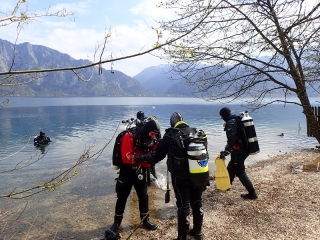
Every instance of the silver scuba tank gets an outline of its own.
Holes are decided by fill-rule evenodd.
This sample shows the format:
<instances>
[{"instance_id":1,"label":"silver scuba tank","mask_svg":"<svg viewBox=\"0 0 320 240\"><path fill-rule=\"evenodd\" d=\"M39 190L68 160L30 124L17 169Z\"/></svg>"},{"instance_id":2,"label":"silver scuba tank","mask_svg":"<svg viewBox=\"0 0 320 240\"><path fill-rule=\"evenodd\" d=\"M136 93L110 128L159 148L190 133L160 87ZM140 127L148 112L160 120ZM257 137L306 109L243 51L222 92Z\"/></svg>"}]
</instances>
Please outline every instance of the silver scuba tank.
<instances>
[{"instance_id":1,"label":"silver scuba tank","mask_svg":"<svg viewBox=\"0 0 320 240\"><path fill-rule=\"evenodd\" d=\"M130 128L135 127L136 125L133 118L126 120L122 120L121 124L119 128L119 133L127 130Z\"/></svg>"},{"instance_id":2,"label":"silver scuba tank","mask_svg":"<svg viewBox=\"0 0 320 240\"><path fill-rule=\"evenodd\" d=\"M205 186L208 182L209 176L208 159L209 161L208 156L206 148L204 144L200 142L193 142L191 141L187 149L188 160L190 177L191 181L192 182L194 187L196 187Z\"/></svg>"},{"instance_id":3,"label":"silver scuba tank","mask_svg":"<svg viewBox=\"0 0 320 240\"><path fill-rule=\"evenodd\" d=\"M253 155L259 153L260 151L258 140L256 133L255 128L252 117L249 115L248 111L246 111L239 114L239 115L244 126L245 131L247 138L249 150L249 155Z\"/></svg>"}]
</instances>

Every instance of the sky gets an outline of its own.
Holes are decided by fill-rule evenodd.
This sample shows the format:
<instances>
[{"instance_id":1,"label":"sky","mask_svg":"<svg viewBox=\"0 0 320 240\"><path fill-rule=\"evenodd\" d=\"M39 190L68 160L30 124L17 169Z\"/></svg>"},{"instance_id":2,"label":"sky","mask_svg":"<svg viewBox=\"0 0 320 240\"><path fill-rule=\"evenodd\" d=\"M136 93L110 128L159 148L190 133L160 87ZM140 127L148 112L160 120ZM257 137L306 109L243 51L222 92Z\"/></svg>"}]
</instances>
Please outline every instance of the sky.
<instances>
[{"instance_id":1,"label":"sky","mask_svg":"<svg viewBox=\"0 0 320 240\"><path fill-rule=\"evenodd\" d=\"M36 12L43 12L50 7L50 11L65 9L68 12L75 12L74 18L69 16L61 18L53 17L43 17L35 19L24 26L18 37L17 43L29 42L34 45L42 45L67 54L76 59L85 59L94 60L94 53L97 46L103 43L107 32L111 32L111 37L105 48L105 56L104 60L109 59L111 52L113 58L121 57L133 54L150 49L156 43L157 39L156 31L151 28L160 25L155 21L169 18L173 14L166 10L155 7L162 0L84 0L80 1L72 0L27 0L26 4L22 4L20 8L23 12L27 9L29 14ZM115 62L112 65L109 63L102 65L106 69L111 69L118 70L132 77L139 73L144 69L151 66L156 66L167 62L149 54L143 56ZM17 36L17 26L13 24L0 27L0 38L15 43ZM0 5L0 18L10 15L19 0L5 0ZM161 54L157 49L154 53L158 55Z\"/></svg>"}]
</instances>

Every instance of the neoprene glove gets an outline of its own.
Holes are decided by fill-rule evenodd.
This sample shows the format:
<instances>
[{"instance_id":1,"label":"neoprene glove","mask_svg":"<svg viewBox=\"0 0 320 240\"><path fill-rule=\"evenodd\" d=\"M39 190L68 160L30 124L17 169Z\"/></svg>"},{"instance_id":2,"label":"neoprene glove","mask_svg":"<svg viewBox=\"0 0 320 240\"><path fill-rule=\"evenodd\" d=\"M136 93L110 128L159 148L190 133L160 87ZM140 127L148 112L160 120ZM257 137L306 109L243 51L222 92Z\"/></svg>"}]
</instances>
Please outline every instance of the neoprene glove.
<instances>
[{"instance_id":1,"label":"neoprene glove","mask_svg":"<svg viewBox=\"0 0 320 240\"><path fill-rule=\"evenodd\" d=\"M227 152L227 155L230 154L230 153L232 149L232 147L231 147L227 144L226 143L225 150L223 151Z\"/></svg>"},{"instance_id":2,"label":"neoprene glove","mask_svg":"<svg viewBox=\"0 0 320 240\"><path fill-rule=\"evenodd\" d=\"M224 160L226 159L224 158L230 154L230 152L226 151L221 151L220 154L220 158Z\"/></svg>"},{"instance_id":3,"label":"neoprene glove","mask_svg":"<svg viewBox=\"0 0 320 240\"><path fill-rule=\"evenodd\" d=\"M141 163L145 161L146 161L146 155L139 155L137 156L136 154L135 159L136 163Z\"/></svg>"},{"instance_id":4,"label":"neoprene glove","mask_svg":"<svg viewBox=\"0 0 320 240\"><path fill-rule=\"evenodd\" d=\"M137 156L136 154L135 159L136 163L141 163L145 161L149 163L149 164L153 164L157 163L155 162L154 161L151 154L150 153L148 154L144 154Z\"/></svg>"}]
</instances>

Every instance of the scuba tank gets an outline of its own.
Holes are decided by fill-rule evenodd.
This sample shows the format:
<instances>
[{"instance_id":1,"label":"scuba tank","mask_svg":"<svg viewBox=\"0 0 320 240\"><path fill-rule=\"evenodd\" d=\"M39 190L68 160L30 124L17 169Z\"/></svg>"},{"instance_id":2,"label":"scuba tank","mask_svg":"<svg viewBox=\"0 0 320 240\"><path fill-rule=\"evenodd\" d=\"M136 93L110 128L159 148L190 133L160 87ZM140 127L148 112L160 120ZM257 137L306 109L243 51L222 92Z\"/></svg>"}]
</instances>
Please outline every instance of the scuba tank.
<instances>
[{"instance_id":1,"label":"scuba tank","mask_svg":"<svg viewBox=\"0 0 320 240\"><path fill-rule=\"evenodd\" d=\"M127 122L124 120L123 119L119 128L119 133L125 131L127 128Z\"/></svg>"},{"instance_id":2,"label":"scuba tank","mask_svg":"<svg viewBox=\"0 0 320 240\"><path fill-rule=\"evenodd\" d=\"M203 140L198 138L194 138L190 137L190 142L187 148L188 161L189 167L190 179L194 187L202 187L207 185L209 181L209 175L208 160L209 156L207 152L206 146L204 144Z\"/></svg>"},{"instance_id":3,"label":"scuba tank","mask_svg":"<svg viewBox=\"0 0 320 240\"><path fill-rule=\"evenodd\" d=\"M248 111L246 111L239 114L245 130L246 136L248 143L249 155L253 155L259 153L260 151L260 150L256 133L252 117L250 117Z\"/></svg>"},{"instance_id":4,"label":"scuba tank","mask_svg":"<svg viewBox=\"0 0 320 240\"><path fill-rule=\"evenodd\" d=\"M134 120L134 118L133 118L126 120L122 120L121 124L119 128L119 133L123 132L124 131L128 130L128 129L136 126Z\"/></svg>"}]
</instances>

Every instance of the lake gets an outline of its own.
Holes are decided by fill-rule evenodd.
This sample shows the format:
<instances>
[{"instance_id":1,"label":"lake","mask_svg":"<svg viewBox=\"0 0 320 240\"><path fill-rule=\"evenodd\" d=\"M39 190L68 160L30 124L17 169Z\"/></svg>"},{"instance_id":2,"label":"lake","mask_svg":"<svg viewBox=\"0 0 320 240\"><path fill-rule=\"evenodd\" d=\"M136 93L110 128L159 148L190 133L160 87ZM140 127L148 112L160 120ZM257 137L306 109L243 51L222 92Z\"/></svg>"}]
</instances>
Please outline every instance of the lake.
<instances>
[{"instance_id":1,"label":"lake","mask_svg":"<svg viewBox=\"0 0 320 240\"><path fill-rule=\"evenodd\" d=\"M168 128L170 115L176 111L181 112L189 125L203 130L207 133L210 159L209 168L214 175L214 160L218 153L223 150L226 143L226 137L222 127L224 122L220 119L219 110L224 106L228 106L235 114L249 109L242 107L240 103L224 105L191 98L102 98L13 98L9 106L0 109L0 170L1 174L0 195L6 194L14 189L16 191L38 185L37 181L44 182L76 163L80 156L89 149L94 158L90 159L87 164L77 168L79 172L77 176L63 186L54 191L38 194L24 200L14 201L5 198L0 201L0 209L11 207L15 209L24 209L21 217L30 221L37 219L36 227L43 224L53 237L55 232L59 232L55 239L63 239L75 235L75 229L81 229L84 221L100 222L100 226L106 226L112 222L114 211L115 195L114 188L117 172L111 168L111 157L115 135L121 121L135 117L138 111L144 111L146 116L153 115L157 117L161 125L161 132ZM317 140L306 136L306 120L299 106L293 105L274 104L255 112L249 112L254 121L261 151L256 155L249 157L246 163L251 164L255 162L265 160L272 156L306 148L314 148L317 144ZM160 178L157 186L151 186L152 192L151 196L152 208L158 214L157 209L164 201L166 165L164 160L156 166ZM45 150L45 155L33 145L33 138L41 129L51 138L52 142ZM7 238L17 232L16 236L22 237L28 229L28 225L23 225L16 226L12 223L5 233ZM136 205L136 199L132 198L127 204L126 212L130 216L135 215L135 208L129 208ZM105 228L87 231L89 236L102 234ZM45 240L49 237L41 229L34 227L35 231L29 234L42 233ZM75 203L83 203L83 210L76 208ZM34 163L17 171L9 171L23 166ZM314 106L320 99L313 99ZM59 220L63 219L63 224L59 224ZM43 239L39 235L35 239ZM281 133L285 136L277 136ZM129 217L126 221L131 222Z\"/></svg>"}]
</instances>

